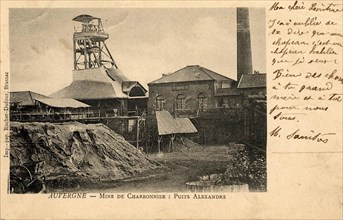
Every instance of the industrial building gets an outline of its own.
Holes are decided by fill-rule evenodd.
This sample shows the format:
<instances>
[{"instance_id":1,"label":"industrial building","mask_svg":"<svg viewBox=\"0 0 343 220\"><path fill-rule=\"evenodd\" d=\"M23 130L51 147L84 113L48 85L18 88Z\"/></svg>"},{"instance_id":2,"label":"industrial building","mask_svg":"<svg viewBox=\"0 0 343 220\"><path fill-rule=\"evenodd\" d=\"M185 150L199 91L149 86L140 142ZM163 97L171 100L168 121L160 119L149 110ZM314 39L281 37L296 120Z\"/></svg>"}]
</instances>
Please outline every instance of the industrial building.
<instances>
[{"instance_id":1,"label":"industrial building","mask_svg":"<svg viewBox=\"0 0 343 220\"><path fill-rule=\"evenodd\" d=\"M148 83L149 89L148 114L152 124L149 128L150 136L157 135L153 132L156 128L152 125L156 122L157 112L165 110L169 112L175 117L185 117L190 118L198 131L197 142L204 144L219 144L231 142L242 142L265 146L266 141L266 136L265 132L266 128L266 75L253 70L252 64L251 45L248 8L237 8L237 81L228 77L203 67L196 65L187 66L170 74L165 74L159 79Z\"/></svg>"},{"instance_id":2,"label":"industrial building","mask_svg":"<svg viewBox=\"0 0 343 220\"><path fill-rule=\"evenodd\" d=\"M139 116L146 111L147 91L138 81L132 81L127 78L118 67L113 58L105 42L110 37L104 30L102 24L101 19L88 15L79 15L72 20L76 22L76 27L73 36L73 57L74 61L73 80L70 85L52 94L51 97L56 98L72 98L83 102L91 106L91 111L102 117L117 116Z\"/></svg>"},{"instance_id":3,"label":"industrial building","mask_svg":"<svg viewBox=\"0 0 343 220\"><path fill-rule=\"evenodd\" d=\"M253 71L252 64L249 22L249 12L247 8L237 8L237 80L228 77L202 66L196 65L190 65L175 71L149 83L149 98L146 89L137 81L129 80L118 67L105 42L110 36L105 32L100 18L87 15L79 15L73 19L76 23L73 39L73 68L72 73L73 79L70 85L50 95L50 97L31 92L11 94L12 120L32 120L32 116L25 116L25 113L41 115L33 117L40 120L78 120L82 122L101 122L123 136L130 142L140 146L147 146L159 144L161 136L168 136L172 144L175 135L196 134L194 138L198 143L205 144L236 142L247 141L254 144L265 143L265 134L258 131L263 129L256 127L257 120L264 120L266 108L266 74L257 73ZM188 130L181 130L178 118L186 119L180 124L187 124ZM168 132L162 132L163 128L171 127Z\"/></svg>"},{"instance_id":4,"label":"industrial building","mask_svg":"<svg viewBox=\"0 0 343 220\"><path fill-rule=\"evenodd\" d=\"M188 66L168 75L163 75L161 78L149 83L149 99L148 106L149 112L164 110L174 113L178 116L184 116L193 117L208 109L216 107L218 104L215 96L218 89L227 88L229 89L235 86L235 80L231 79L206 68L196 65Z\"/></svg>"},{"instance_id":5,"label":"industrial building","mask_svg":"<svg viewBox=\"0 0 343 220\"><path fill-rule=\"evenodd\" d=\"M82 102L90 106L89 110L91 118L99 118L99 122L103 123L116 132L122 135L130 142L138 145L143 143L144 136L145 118L148 98L146 89L137 81L129 80L118 67L112 55L105 42L110 36L105 32L100 18L94 17L90 15L79 15L72 20L76 22L73 37L73 55L74 67L72 72L73 79L70 85L52 94L51 98L71 98Z\"/></svg>"},{"instance_id":6,"label":"industrial building","mask_svg":"<svg viewBox=\"0 0 343 220\"><path fill-rule=\"evenodd\" d=\"M35 92L29 91L19 91L15 92L11 92L10 95L10 120L13 121L60 121L58 122L64 121L80 119L85 119L90 116L89 105L70 98L66 99L53 99L49 97Z\"/></svg>"}]
</instances>

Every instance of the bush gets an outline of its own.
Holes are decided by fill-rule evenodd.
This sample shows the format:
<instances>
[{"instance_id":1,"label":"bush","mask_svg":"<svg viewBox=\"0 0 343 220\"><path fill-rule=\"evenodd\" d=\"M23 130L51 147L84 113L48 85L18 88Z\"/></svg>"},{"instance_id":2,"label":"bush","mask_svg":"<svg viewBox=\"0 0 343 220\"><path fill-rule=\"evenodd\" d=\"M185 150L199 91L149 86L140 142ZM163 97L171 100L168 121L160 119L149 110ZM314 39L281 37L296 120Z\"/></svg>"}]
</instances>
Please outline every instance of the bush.
<instances>
[{"instance_id":1,"label":"bush","mask_svg":"<svg viewBox=\"0 0 343 220\"><path fill-rule=\"evenodd\" d=\"M239 150L232 154L232 159L230 160L226 170L224 174L226 183L238 182L244 184L244 183L249 184L250 189L260 191L266 191L267 176L266 173L266 158L265 154L260 152L261 151L254 150L250 148L244 147L243 149Z\"/></svg>"}]
</instances>

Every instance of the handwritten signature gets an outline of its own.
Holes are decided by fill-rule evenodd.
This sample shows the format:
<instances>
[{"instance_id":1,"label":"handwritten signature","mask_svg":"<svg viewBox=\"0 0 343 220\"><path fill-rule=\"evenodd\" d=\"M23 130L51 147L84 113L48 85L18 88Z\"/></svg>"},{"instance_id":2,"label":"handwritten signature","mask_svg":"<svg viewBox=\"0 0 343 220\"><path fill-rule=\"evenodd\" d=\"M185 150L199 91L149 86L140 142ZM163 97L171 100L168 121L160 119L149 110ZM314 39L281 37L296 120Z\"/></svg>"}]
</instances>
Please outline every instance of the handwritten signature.
<instances>
[{"instance_id":1,"label":"handwritten signature","mask_svg":"<svg viewBox=\"0 0 343 220\"><path fill-rule=\"evenodd\" d=\"M286 134L286 138L289 140L305 140L315 142L327 143L329 141L329 137L328 136L336 135L336 133L329 133L317 132L313 130L308 131L306 132L299 129L296 130L291 132L292 133ZM283 135L281 134L282 128L279 126L278 126L268 134L273 137L280 137Z\"/></svg>"}]
</instances>

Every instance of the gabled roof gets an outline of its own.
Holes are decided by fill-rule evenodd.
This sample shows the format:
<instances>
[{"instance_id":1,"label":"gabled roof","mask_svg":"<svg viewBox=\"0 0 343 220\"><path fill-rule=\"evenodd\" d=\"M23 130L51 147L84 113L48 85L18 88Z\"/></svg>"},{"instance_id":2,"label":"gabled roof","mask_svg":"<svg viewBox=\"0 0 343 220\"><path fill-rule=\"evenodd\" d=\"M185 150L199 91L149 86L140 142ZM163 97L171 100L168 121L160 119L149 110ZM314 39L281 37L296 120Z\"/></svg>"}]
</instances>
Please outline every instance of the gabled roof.
<instances>
[{"instance_id":1,"label":"gabled roof","mask_svg":"<svg viewBox=\"0 0 343 220\"><path fill-rule=\"evenodd\" d=\"M10 102L13 103L19 103L23 106L34 106L35 104L34 100L41 98L46 99L50 99L50 97L37 93L30 91L16 91L14 92L10 92Z\"/></svg>"},{"instance_id":2,"label":"gabled roof","mask_svg":"<svg viewBox=\"0 0 343 220\"><path fill-rule=\"evenodd\" d=\"M123 92L127 93L135 86L137 82L135 81L126 81L122 82L122 88Z\"/></svg>"},{"instance_id":3,"label":"gabled roof","mask_svg":"<svg viewBox=\"0 0 343 220\"><path fill-rule=\"evenodd\" d=\"M241 91L239 89L235 88L219 88L216 93L215 96L237 96L241 95Z\"/></svg>"},{"instance_id":4,"label":"gabled roof","mask_svg":"<svg viewBox=\"0 0 343 220\"><path fill-rule=\"evenodd\" d=\"M44 104L52 107L61 108L85 108L90 107L90 106L84 103L78 101L74 99L36 99L36 101L37 101Z\"/></svg>"},{"instance_id":5,"label":"gabled roof","mask_svg":"<svg viewBox=\"0 0 343 220\"><path fill-rule=\"evenodd\" d=\"M242 89L247 88L261 88L266 87L266 74L243 74L241 78L237 87L238 88Z\"/></svg>"},{"instance_id":6,"label":"gabled roof","mask_svg":"<svg viewBox=\"0 0 343 220\"><path fill-rule=\"evenodd\" d=\"M205 68L198 65L194 65L190 66L187 66L173 73L162 76L162 78L156 80L149 83L148 84L170 83L175 82L180 82L201 81L226 81L230 80L234 81L234 80L219 74L215 72Z\"/></svg>"},{"instance_id":7,"label":"gabled roof","mask_svg":"<svg viewBox=\"0 0 343 220\"><path fill-rule=\"evenodd\" d=\"M159 135L178 134L196 133L198 131L197 130L191 121L187 118L175 118L167 111L156 111L156 117L157 121L158 133Z\"/></svg>"},{"instance_id":8,"label":"gabled roof","mask_svg":"<svg viewBox=\"0 0 343 220\"><path fill-rule=\"evenodd\" d=\"M122 84L122 91L127 94L130 92L133 87L138 86L142 88L146 93L148 91L137 81L123 81Z\"/></svg>"}]
</instances>

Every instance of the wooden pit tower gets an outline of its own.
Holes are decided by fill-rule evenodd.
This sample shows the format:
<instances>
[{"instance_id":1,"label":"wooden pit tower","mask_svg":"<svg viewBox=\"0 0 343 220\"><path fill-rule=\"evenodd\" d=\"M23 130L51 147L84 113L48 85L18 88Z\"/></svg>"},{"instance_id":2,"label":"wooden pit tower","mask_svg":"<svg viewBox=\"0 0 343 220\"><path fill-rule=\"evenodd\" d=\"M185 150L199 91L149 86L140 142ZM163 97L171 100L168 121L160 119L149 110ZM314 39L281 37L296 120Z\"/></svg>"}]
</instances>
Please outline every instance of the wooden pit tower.
<instances>
[{"instance_id":1,"label":"wooden pit tower","mask_svg":"<svg viewBox=\"0 0 343 220\"><path fill-rule=\"evenodd\" d=\"M105 41L110 37L104 30L102 24L101 19L90 15L79 15L72 20L76 22L74 29L73 40L74 64L74 70L79 70L97 68L104 66L104 67L109 68L113 67L117 70L117 66L109 50L106 45Z\"/></svg>"}]
</instances>

